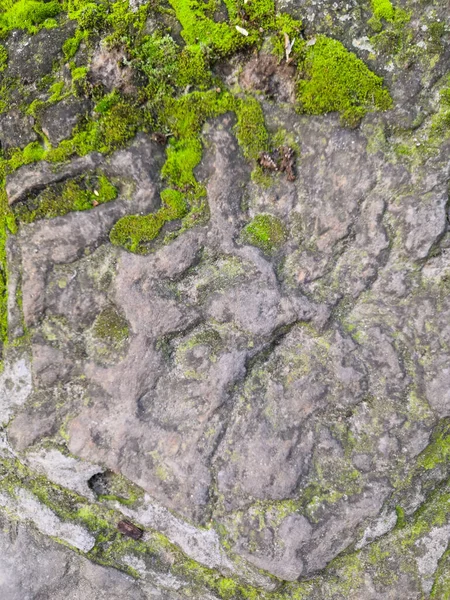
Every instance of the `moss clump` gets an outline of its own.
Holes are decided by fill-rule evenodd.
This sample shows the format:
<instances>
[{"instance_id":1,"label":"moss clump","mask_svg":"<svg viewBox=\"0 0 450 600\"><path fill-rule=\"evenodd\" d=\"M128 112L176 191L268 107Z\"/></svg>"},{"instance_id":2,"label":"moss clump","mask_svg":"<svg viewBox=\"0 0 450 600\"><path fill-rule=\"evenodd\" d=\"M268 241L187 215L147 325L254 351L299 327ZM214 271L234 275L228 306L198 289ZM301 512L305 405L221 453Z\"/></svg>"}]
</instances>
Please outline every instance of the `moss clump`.
<instances>
[{"instance_id":1,"label":"moss clump","mask_svg":"<svg viewBox=\"0 0 450 600\"><path fill-rule=\"evenodd\" d=\"M430 470L441 464L448 464L450 457L450 420L443 420L435 432L429 445L425 449L419 457L418 464L427 470Z\"/></svg>"},{"instance_id":2,"label":"moss clump","mask_svg":"<svg viewBox=\"0 0 450 600\"><path fill-rule=\"evenodd\" d=\"M372 0L371 3L373 14L373 16L369 23L374 30L380 30L382 26L382 20L391 23L404 24L410 20L411 13L408 12L400 8L395 8L390 0ZM379 27L373 27L373 23L379 24Z\"/></svg>"},{"instance_id":3,"label":"moss clump","mask_svg":"<svg viewBox=\"0 0 450 600\"><path fill-rule=\"evenodd\" d=\"M188 211L188 204L184 194L177 190L173 189L166 189L161 194L161 199L163 202L163 210L167 220L179 219L185 216Z\"/></svg>"},{"instance_id":4,"label":"moss clump","mask_svg":"<svg viewBox=\"0 0 450 600\"><path fill-rule=\"evenodd\" d=\"M0 45L0 72L4 71L6 69L8 60L8 53L6 49L3 45Z\"/></svg>"},{"instance_id":5,"label":"moss clump","mask_svg":"<svg viewBox=\"0 0 450 600\"><path fill-rule=\"evenodd\" d=\"M83 40L87 39L88 35L87 31L80 29L78 29L75 33L73 37L67 39L64 43L62 48L66 60L69 60L74 57L79 48L80 45Z\"/></svg>"},{"instance_id":6,"label":"moss clump","mask_svg":"<svg viewBox=\"0 0 450 600\"><path fill-rule=\"evenodd\" d=\"M117 196L117 190L103 173L96 176L86 176L76 179L67 181L64 185L46 189L37 197L26 202L17 204L13 209L18 221L28 223L45 218L53 218L67 214L74 211L82 211L91 209L96 206L114 200Z\"/></svg>"},{"instance_id":7,"label":"moss clump","mask_svg":"<svg viewBox=\"0 0 450 600\"><path fill-rule=\"evenodd\" d=\"M450 75L447 75L444 80L444 86L440 92L439 111L433 116L430 134L430 140L446 138L450 135Z\"/></svg>"},{"instance_id":8,"label":"moss clump","mask_svg":"<svg viewBox=\"0 0 450 600\"><path fill-rule=\"evenodd\" d=\"M355 125L368 111L377 109L386 110L392 105L392 100L387 90L383 86L383 79L370 71L366 65L338 41L319 35L316 39L315 44L308 47L301 68L303 78L298 82L297 91L297 97L300 111L310 114L320 114L337 111L341 113L342 119L346 124Z\"/></svg>"},{"instance_id":9,"label":"moss clump","mask_svg":"<svg viewBox=\"0 0 450 600\"><path fill-rule=\"evenodd\" d=\"M17 149L12 152L11 157L8 162L8 170L12 171L17 169L24 165L39 161L43 159L45 155L45 151L44 147L39 144L39 142L32 142L22 149Z\"/></svg>"},{"instance_id":10,"label":"moss clump","mask_svg":"<svg viewBox=\"0 0 450 600\"><path fill-rule=\"evenodd\" d=\"M56 23L53 18L60 13L61 9L59 2L52 0L48 2L43 2L36 0L20 0L14 3L3 0L0 6L5 11L0 14L0 33L4 34L13 29L24 29L33 34L43 27L55 27Z\"/></svg>"},{"instance_id":11,"label":"moss clump","mask_svg":"<svg viewBox=\"0 0 450 600\"><path fill-rule=\"evenodd\" d=\"M93 335L100 341L110 344L116 348L121 347L123 343L128 337L129 333L129 329L127 321L120 315L114 307L107 307L96 318L93 325Z\"/></svg>"},{"instance_id":12,"label":"moss clump","mask_svg":"<svg viewBox=\"0 0 450 600\"><path fill-rule=\"evenodd\" d=\"M112 244L124 247L132 252L139 253L145 252L147 244L157 237L166 220L161 212L144 216L134 215L126 216L120 219L114 226L110 233L110 240Z\"/></svg>"},{"instance_id":13,"label":"moss clump","mask_svg":"<svg viewBox=\"0 0 450 600\"><path fill-rule=\"evenodd\" d=\"M395 10L390 0L372 0L372 8L374 16L379 19L383 19L391 23L394 20Z\"/></svg>"},{"instance_id":14,"label":"moss clump","mask_svg":"<svg viewBox=\"0 0 450 600\"><path fill-rule=\"evenodd\" d=\"M262 151L268 150L269 142L269 136L265 126L264 117L260 104L252 97L248 97L243 99L238 99L236 103L236 109L237 119L236 134L238 141L242 148L244 157L256 160Z\"/></svg>"},{"instance_id":15,"label":"moss clump","mask_svg":"<svg viewBox=\"0 0 450 600\"><path fill-rule=\"evenodd\" d=\"M216 56L226 56L247 45L253 44L258 35L257 30L252 31L251 36L244 36L236 30L235 25L243 25L242 20L238 18L237 4L233 0L228 0L226 3L231 23L213 21L213 7L211 3L199 3L195 0L171 0L170 2L183 28L182 35L188 45L196 44L200 41L212 50ZM269 2L271 6L273 11L273 2Z\"/></svg>"},{"instance_id":16,"label":"moss clump","mask_svg":"<svg viewBox=\"0 0 450 600\"><path fill-rule=\"evenodd\" d=\"M265 252L269 253L278 248L282 245L286 238L286 231L282 222L277 218L268 214L261 214L254 217L254 219L244 228L242 236L244 241L261 249Z\"/></svg>"}]
</instances>

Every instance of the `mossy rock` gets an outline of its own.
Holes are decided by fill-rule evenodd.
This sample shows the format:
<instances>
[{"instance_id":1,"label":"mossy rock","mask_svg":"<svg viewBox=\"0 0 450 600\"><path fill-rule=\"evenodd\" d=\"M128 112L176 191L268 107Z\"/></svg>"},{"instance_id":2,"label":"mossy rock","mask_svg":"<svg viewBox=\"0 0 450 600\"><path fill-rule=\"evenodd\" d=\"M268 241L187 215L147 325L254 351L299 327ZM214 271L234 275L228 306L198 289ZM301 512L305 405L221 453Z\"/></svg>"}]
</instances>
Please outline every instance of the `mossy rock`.
<instances>
[{"instance_id":1,"label":"mossy rock","mask_svg":"<svg viewBox=\"0 0 450 600\"><path fill-rule=\"evenodd\" d=\"M269 214L261 214L254 217L252 221L245 227L242 233L242 237L243 241L259 248L266 253L270 253L280 248L285 241L287 237L286 229L281 220Z\"/></svg>"},{"instance_id":2,"label":"mossy rock","mask_svg":"<svg viewBox=\"0 0 450 600\"><path fill-rule=\"evenodd\" d=\"M111 361L115 361L119 358L123 356L126 349L130 332L128 323L124 317L118 312L114 306L108 306L99 313L96 318L86 337L86 345L88 353L94 360L100 364L107 364Z\"/></svg>"}]
</instances>

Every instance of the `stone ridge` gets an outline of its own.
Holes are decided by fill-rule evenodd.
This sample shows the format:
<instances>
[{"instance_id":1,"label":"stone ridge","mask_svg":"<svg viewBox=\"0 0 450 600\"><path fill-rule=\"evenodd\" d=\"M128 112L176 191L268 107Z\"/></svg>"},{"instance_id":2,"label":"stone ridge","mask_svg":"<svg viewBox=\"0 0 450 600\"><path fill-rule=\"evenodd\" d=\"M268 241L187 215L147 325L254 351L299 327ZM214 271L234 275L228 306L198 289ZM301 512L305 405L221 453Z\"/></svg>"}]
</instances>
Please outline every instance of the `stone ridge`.
<instances>
[{"instance_id":1,"label":"stone ridge","mask_svg":"<svg viewBox=\"0 0 450 600\"><path fill-rule=\"evenodd\" d=\"M0 181L0 513L2 542L0 597L105 598L315 600L446 599L450 588L448 537L450 532L449 251L450 22L444 0L333 3L327 0L277 4L272 0L148 3L139 0L46 2L21 0L0 5Z\"/></svg>"}]
</instances>

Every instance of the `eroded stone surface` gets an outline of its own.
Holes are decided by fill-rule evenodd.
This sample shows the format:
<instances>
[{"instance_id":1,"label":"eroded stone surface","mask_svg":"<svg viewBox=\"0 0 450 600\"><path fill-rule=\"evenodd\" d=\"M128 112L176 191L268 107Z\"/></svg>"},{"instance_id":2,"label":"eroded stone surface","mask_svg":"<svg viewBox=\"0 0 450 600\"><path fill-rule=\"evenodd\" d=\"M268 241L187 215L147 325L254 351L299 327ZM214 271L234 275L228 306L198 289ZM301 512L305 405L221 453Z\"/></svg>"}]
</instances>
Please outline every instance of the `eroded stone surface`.
<instances>
[{"instance_id":1,"label":"eroded stone surface","mask_svg":"<svg viewBox=\"0 0 450 600\"><path fill-rule=\"evenodd\" d=\"M143 540L151 546L152 529L168 538L164 557L126 547L114 564L141 577L139 585L119 573L94 566L20 527L16 541L6 540L4 591L8 600L40 593L49 562L55 561L55 574L69 569L72 598L239 598L228 583L191 588L186 572L177 571L172 543L201 568L257 588L261 598L365 599L394 598L417 600L448 589L448 431L450 412L448 191L450 167L445 139L424 156L399 152L404 130L418 137L408 141L418 148L436 110L442 76L448 69L448 52L441 52L430 68L428 31L414 22L411 46L422 43L423 54L391 59L381 47L367 44L366 9L358 3L302 2L305 34L327 32L332 22L334 35L385 74L396 104L386 115L367 115L358 129L343 128L336 115L300 117L288 103L294 95L289 65L280 68L272 58L250 57L239 76L243 88L259 91L269 131L286 130L299 149L296 182L274 177L270 187L259 186L233 135L234 117L229 114L206 124L203 134L205 152L196 174L207 189L209 218L163 244L161 236L147 256L132 254L110 244L107 234L121 216L158 210L163 148L148 135L140 132L128 146L107 156L92 154L58 165L42 162L22 167L7 178L6 189L11 207L53 184L99 168L118 185L118 198L94 209L24 225L8 240L9 330L13 343L27 333L23 354L15 354L0 375L0 420L6 429L5 452L56 484L132 520L145 530ZM77 522L60 520L27 489L0 493L0 505L19 519L31 519L42 533L61 538L86 554L102 545ZM134 82L125 54L95 47L89 84L134 91ZM270 253L244 242L243 227L262 212L279 219L287 233L279 248ZM43 118L44 131L54 145L67 137L90 104L63 100ZM89 478L104 471L124 480L111 493L95 494ZM107 313L120 322L121 338L99 337L96 324ZM8 51L18 50L7 70L16 74L20 57L30 54L19 33L8 40ZM22 74L26 81L48 72L51 55L42 64L32 60ZM20 568L31 568L31 583L26 583L13 559L26 544L32 549ZM445 18L440 6L423 8L424 23ZM47 592L62 598L60 583L50 572ZM48 46L48 32L33 37L33 47ZM26 120L21 144L35 140ZM0 126L7 147L9 134L4 116ZM301 9L286 0L282 5L295 13Z\"/></svg>"}]
</instances>

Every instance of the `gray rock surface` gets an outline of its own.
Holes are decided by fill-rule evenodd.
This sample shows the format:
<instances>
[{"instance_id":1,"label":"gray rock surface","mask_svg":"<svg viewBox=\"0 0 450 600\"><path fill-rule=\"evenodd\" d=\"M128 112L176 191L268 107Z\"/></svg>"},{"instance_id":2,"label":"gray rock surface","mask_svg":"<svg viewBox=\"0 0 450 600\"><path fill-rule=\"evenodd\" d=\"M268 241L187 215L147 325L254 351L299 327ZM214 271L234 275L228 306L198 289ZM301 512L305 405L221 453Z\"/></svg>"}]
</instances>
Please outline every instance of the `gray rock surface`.
<instances>
[{"instance_id":1,"label":"gray rock surface","mask_svg":"<svg viewBox=\"0 0 450 600\"><path fill-rule=\"evenodd\" d=\"M265 54L243 55L216 70L229 85L257 93L269 133L284 136L297 151L295 182L277 173L258 175L238 144L235 115L228 113L208 121L202 131L203 156L194 173L206 190L207 208L195 223L168 222L143 255L110 243L110 230L123 216L156 213L161 208L162 166L172 132L152 131L154 106L149 106L141 131L108 153L88 152L58 160L27 161L4 176L5 209L15 214L48 190L62 190L65 184L101 173L118 190L115 199L62 215L5 226L8 300L0 378L0 600L195 599L329 600L446 599L450 588L450 380L449 153L448 110L441 99L450 65L448 21L437 41L432 26L448 16L443 2L401 4L414 13L407 25L394 20L379 38L368 26L369 3L283 0L278 7L302 18L305 38L331 33L385 78L395 104L388 112L367 114L356 128L344 127L337 114L301 115L294 109L293 67ZM60 48L76 27L62 23L34 35L14 30L5 42L9 60L4 77L20 78L22 88L10 92L11 109L0 115L0 140L5 153L33 142L63 147L84 119L101 120L98 97L116 102L114 89L141 102L132 53L121 50L117 39L83 38L71 65ZM28 104L45 96L35 83L45 77L61 77L66 95L39 115L40 136L29 113L19 111L18 97ZM261 213L278 222L284 235L276 247L251 242L244 229ZM118 523L125 519L138 527L136 539L119 534ZM71 72L85 60L89 66L87 75L73 81ZM157 16L172 26L169 13ZM157 26L148 18L145 32Z\"/></svg>"}]
</instances>

